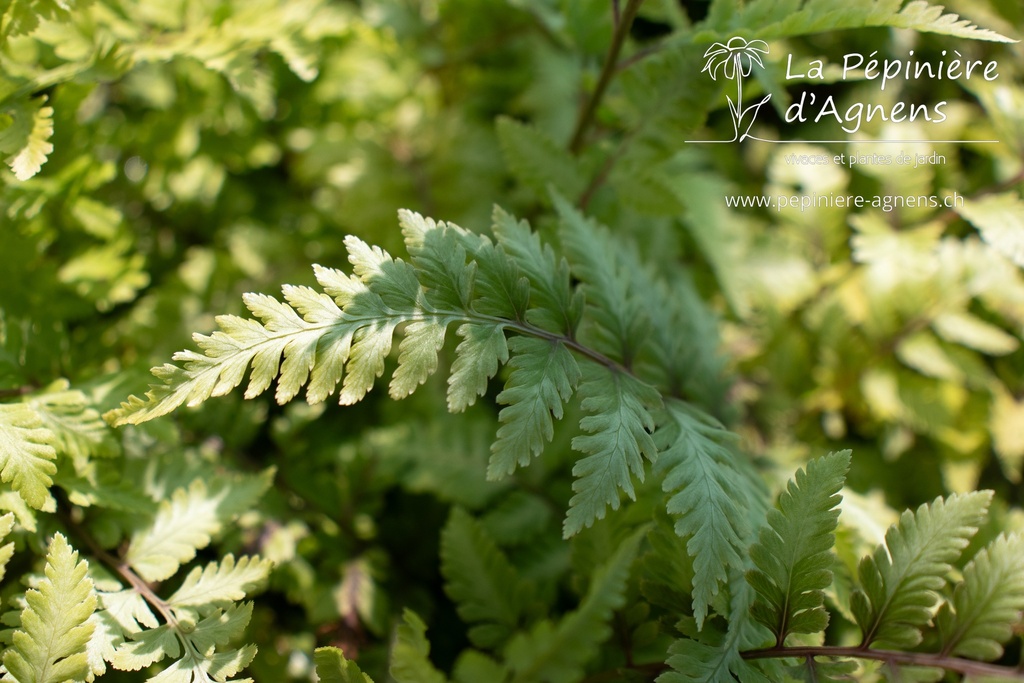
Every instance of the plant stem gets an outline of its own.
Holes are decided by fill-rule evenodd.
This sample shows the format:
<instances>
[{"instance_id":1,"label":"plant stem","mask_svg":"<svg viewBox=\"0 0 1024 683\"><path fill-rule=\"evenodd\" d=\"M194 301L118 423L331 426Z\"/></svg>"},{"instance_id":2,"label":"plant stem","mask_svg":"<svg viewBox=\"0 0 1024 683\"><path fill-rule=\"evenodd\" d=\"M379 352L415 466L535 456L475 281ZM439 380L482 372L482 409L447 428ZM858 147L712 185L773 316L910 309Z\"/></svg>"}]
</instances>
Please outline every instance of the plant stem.
<instances>
[{"instance_id":1,"label":"plant stem","mask_svg":"<svg viewBox=\"0 0 1024 683\"><path fill-rule=\"evenodd\" d=\"M614 27L612 43L606 56L596 88L581 110L575 126L569 149L574 154L581 150L586 134L592 123L598 107L616 71L618 58L635 17L643 0L627 0L626 5Z\"/></svg>"},{"instance_id":2,"label":"plant stem","mask_svg":"<svg viewBox=\"0 0 1024 683\"><path fill-rule=\"evenodd\" d=\"M620 142L617 149L608 155L599 170L591 180L588 185L578 199L577 204L580 209L585 211L590 201L596 192L606 181L612 169L616 163L624 154L630 137L628 136Z\"/></svg>"},{"instance_id":3,"label":"plant stem","mask_svg":"<svg viewBox=\"0 0 1024 683\"><path fill-rule=\"evenodd\" d=\"M158 611L168 625L176 630L178 626L178 622L171 611L167 602L160 598L149 584L134 572L126 562L116 557L101 547L83 527L73 519L68 510L61 506L57 510L61 519L73 534L87 545L94 556L115 571L138 593L152 606Z\"/></svg>"},{"instance_id":4,"label":"plant stem","mask_svg":"<svg viewBox=\"0 0 1024 683\"><path fill-rule=\"evenodd\" d=\"M949 671L971 676L995 676L1024 679L1020 672L1014 668L932 653L877 650L861 647L817 646L777 647L741 652L743 659L827 657L845 657L881 661L891 665L909 665L939 668Z\"/></svg>"}]
</instances>

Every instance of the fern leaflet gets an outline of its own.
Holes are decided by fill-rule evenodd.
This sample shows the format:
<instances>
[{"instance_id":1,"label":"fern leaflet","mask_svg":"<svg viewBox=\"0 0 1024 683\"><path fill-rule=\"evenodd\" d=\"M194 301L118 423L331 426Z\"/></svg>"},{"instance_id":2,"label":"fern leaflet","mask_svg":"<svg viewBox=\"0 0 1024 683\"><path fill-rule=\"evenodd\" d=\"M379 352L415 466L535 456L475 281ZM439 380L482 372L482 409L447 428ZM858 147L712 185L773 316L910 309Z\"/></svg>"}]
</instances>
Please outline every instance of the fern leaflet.
<instances>
[{"instance_id":1,"label":"fern leaflet","mask_svg":"<svg viewBox=\"0 0 1024 683\"><path fill-rule=\"evenodd\" d=\"M958 584L951 600L939 613L937 620L943 643L942 655L960 655L987 661L998 659L1003 653L1003 643L1009 640L1024 611L1024 570L1021 566L1021 559L1024 555L1024 537L1018 534L1008 536L1002 535L978 553L964 569L962 582Z\"/></svg>"},{"instance_id":2,"label":"fern leaflet","mask_svg":"<svg viewBox=\"0 0 1024 683\"><path fill-rule=\"evenodd\" d=\"M621 249L611 243L606 230L584 216L561 197L555 195L554 202L561 219L561 236L574 275L580 279L587 304L587 313L581 333L584 341L629 368L645 337L645 322L641 316L644 307L634 305L628 274L622 263Z\"/></svg>"},{"instance_id":3,"label":"fern leaflet","mask_svg":"<svg viewBox=\"0 0 1024 683\"><path fill-rule=\"evenodd\" d=\"M447 679L429 660L430 645L426 635L426 625L412 610L406 609L403 615L403 624L398 627L391 654L390 673L397 683L447 683Z\"/></svg>"},{"instance_id":4,"label":"fern leaflet","mask_svg":"<svg viewBox=\"0 0 1024 683\"><path fill-rule=\"evenodd\" d=\"M760 642L759 635L765 630L749 618L751 604L755 598L754 591L737 570L733 570L729 584L728 629L726 633L713 633L714 627L704 629L700 639L683 638L675 641L670 647L667 663L672 669L658 677L657 683L734 683L736 679L761 683L784 679L777 674L767 678L760 668L761 664L747 661L741 655L742 650Z\"/></svg>"},{"instance_id":5,"label":"fern leaflet","mask_svg":"<svg viewBox=\"0 0 1024 683\"><path fill-rule=\"evenodd\" d=\"M580 370L576 360L562 342L516 336L508 342L513 354L508 365L513 369L504 389L497 397L498 402L506 405L499 414L500 425L492 450L492 454L488 469L488 477L494 479L511 474L517 466L528 466L531 456L539 454L545 445L553 437L553 420L562 419L563 403L571 397L580 377Z\"/></svg>"},{"instance_id":6,"label":"fern leaflet","mask_svg":"<svg viewBox=\"0 0 1024 683\"><path fill-rule=\"evenodd\" d=\"M2 580L6 572L6 567L8 562L12 556L14 551L14 543L10 542L0 547L0 580ZM14 516L11 512L0 516L0 541L3 541L11 531L14 524Z\"/></svg>"},{"instance_id":7,"label":"fern leaflet","mask_svg":"<svg viewBox=\"0 0 1024 683\"><path fill-rule=\"evenodd\" d=\"M456 332L462 339L456 349L457 358L452 365L452 373L449 379L448 407L451 412L459 412L474 404L477 398L486 392L489 380L497 373L499 366L509 361L509 347L503 327L470 323L463 323Z\"/></svg>"},{"instance_id":8,"label":"fern leaflet","mask_svg":"<svg viewBox=\"0 0 1024 683\"><path fill-rule=\"evenodd\" d=\"M85 560L78 561L78 553L72 549L63 536L58 533L51 540L46 561L45 576L36 589L28 590L25 597L27 605L20 615L20 625L12 637L12 646L4 655L3 661L7 671L2 680L17 683L63 683L69 679L84 680L90 673L86 650L93 628L90 618L96 606L96 598L91 580L87 576L88 566Z\"/></svg>"},{"instance_id":9,"label":"fern leaflet","mask_svg":"<svg viewBox=\"0 0 1024 683\"><path fill-rule=\"evenodd\" d=\"M741 567L748 533L748 525L741 507L745 496L743 484L732 462L733 455L723 441L733 437L721 427L712 424L683 402L673 399L666 402L664 423L653 435L661 450L658 467L668 470L662 485L665 491L674 492L667 505L668 512L676 516L675 533L688 538L687 550L694 559L693 609L699 628L707 614L707 606L718 592L719 584L726 580L728 567Z\"/></svg>"},{"instance_id":10,"label":"fern leaflet","mask_svg":"<svg viewBox=\"0 0 1024 683\"><path fill-rule=\"evenodd\" d=\"M228 554L219 562L209 563L205 568L195 567L186 577L183 583L167 600L168 605L179 615L186 615L190 612L205 616L216 609L227 607L258 588L266 579L273 564L269 561L254 557L243 556L236 561L232 554Z\"/></svg>"},{"instance_id":11,"label":"fern leaflet","mask_svg":"<svg viewBox=\"0 0 1024 683\"><path fill-rule=\"evenodd\" d=\"M917 509L904 512L899 521L887 531L884 545L860 562L859 574L862 587L854 592L851 599L851 608L864 634L863 646L879 643L889 647L913 647L921 641L921 629L931 621L937 593L946 583L946 576L984 518L993 493L987 491L951 496L947 501L940 498Z\"/></svg>"},{"instance_id":12,"label":"fern leaflet","mask_svg":"<svg viewBox=\"0 0 1024 683\"><path fill-rule=\"evenodd\" d=\"M181 564L192 559L198 549L205 547L227 522L258 499L270 484L270 476L265 476L231 484L216 482L212 491L202 479L195 479L188 487L175 490L168 500L162 501L153 522L133 535L125 558L129 565L148 581L162 581L176 573Z\"/></svg>"},{"instance_id":13,"label":"fern leaflet","mask_svg":"<svg viewBox=\"0 0 1024 683\"><path fill-rule=\"evenodd\" d=\"M504 643L520 623L524 609L528 604L527 584L521 580L505 555L490 538L480 524L461 508L454 508L441 537L441 569L446 580L445 591L457 603L459 616L465 621L473 624L468 633L470 640L479 648L495 648Z\"/></svg>"},{"instance_id":14,"label":"fern leaflet","mask_svg":"<svg viewBox=\"0 0 1024 683\"><path fill-rule=\"evenodd\" d=\"M660 408L661 396L655 389L626 374L587 364L584 382L580 385L581 407L590 414L581 419L580 427L586 433L573 439L573 448L589 455L577 461L572 473L578 478L572 483L574 492L564 524L564 536L569 537L604 517L606 508L618 509L620 488L632 499L636 499L630 475L644 481L643 457L652 462L657 459L657 448L651 436L656 425L650 411Z\"/></svg>"},{"instance_id":15,"label":"fern leaflet","mask_svg":"<svg viewBox=\"0 0 1024 683\"><path fill-rule=\"evenodd\" d=\"M745 6L742 11L715 26L716 35L727 38L743 27L757 30L757 37L764 40L836 30L875 26L889 26L954 36L961 38L1008 43L1015 41L994 31L980 28L952 13L944 13L941 6L932 5L925 0L914 0L903 6L904 0L867 0L839 5L828 0L788 0L782 3L775 0L758 0Z\"/></svg>"},{"instance_id":16,"label":"fern leaflet","mask_svg":"<svg viewBox=\"0 0 1024 683\"><path fill-rule=\"evenodd\" d=\"M68 389L68 381L58 381L46 391L34 396L26 401L40 417L42 426L53 434L53 445L57 451L71 459L77 472L85 472L90 457L111 457L117 455L119 448L109 428L81 391Z\"/></svg>"},{"instance_id":17,"label":"fern leaflet","mask_svg":"<svg viewBox=\"0 0 1024 683\"><path fill-rule=\"evenodd\" d=\"M52 483L52 477L57 471L55 464L56 452L53 446L53 433L44 427L42 419L30 406L23 404L0 404L0 477L4 483L9 482L27 504L36 509L41 509L52 501L48 490Z\"/></svg>"},{"instance_id":18,"label":"fern leaflet","mask_svg":"<svg viewBox=\"0 0 1024 683\"><path fill-rule=\"evenodd\" d=\"M373 683L372 679L366 674L362 672L356 663L346 659L342 651L335 647L319 647L314 652L314 659L317 677L321 683Z\"/></svg>"},{"instance_id":19,"label":"fern leaflet","mask_svg":"<svg viewBox=\"0 0 1024 683\"><path fill-rule=\"evenodd\" d=\"M586 177L577 160L561 146L544 133L530 126L506 117L499 117L496 128L502 151L510 169L526 185L543 197L550 185L569 196L577 197L586 187Z\"/></svg>"},{"instance_id":20,"label":"fern leaflet","mask_svg":"<svg viewBox=\"0 0 1024 683\"><path fill-rule=\"evenodd\" d=\"M527 223L496 207L494 211L493 231L501 247L512 263L523 275L531 288L529 294L529 308L526 312L526 321L548 332L570 335L574 333L582 315L584 303L582 291L573 291L570 284L570 270L568 262L563 258L558 258L550 245L542 243L538 235L531 231Z\"/></svg>"},{"instance_id":21,"label":"fern leaflet","mask_svg":"<svg viewBox=\"0 0 1024 683\"><path fill-rule=\"evenodd\" d=\"M513 673L512 683L569 683L582 678L584 665L593 655L594 651L610 634L611 630L608 624L613 612L624 605L626 584L642 537L648 529L642 528L621 543L612 557L596 571L587 593L579 607L554 624L547 620L539 622L529 632L516 635L509 643L505 652L508 664Z\"/></svg>"},{"instance_id":22,"label":"fern leaflet","mask_svg":"<svg viewBox=\"0 0 1024 683\"><path fill-rule=\"evenodd\" d=\"M782 645L788 633L816 633L824 630L828 623L828 614L823 607L825 590L831 585L834 557L830 552L835 542L834 533L838 522L840 494L850 462L850 451L842 451L808 463L805 470L798 471L779 498L776 509L769 510L767 518L768 525L760 530L758 542L749 551L755 568L747 573L747 579L759 595L752 608L753 617L775 633L777 645Z\"/></svg>"}]
</instances>

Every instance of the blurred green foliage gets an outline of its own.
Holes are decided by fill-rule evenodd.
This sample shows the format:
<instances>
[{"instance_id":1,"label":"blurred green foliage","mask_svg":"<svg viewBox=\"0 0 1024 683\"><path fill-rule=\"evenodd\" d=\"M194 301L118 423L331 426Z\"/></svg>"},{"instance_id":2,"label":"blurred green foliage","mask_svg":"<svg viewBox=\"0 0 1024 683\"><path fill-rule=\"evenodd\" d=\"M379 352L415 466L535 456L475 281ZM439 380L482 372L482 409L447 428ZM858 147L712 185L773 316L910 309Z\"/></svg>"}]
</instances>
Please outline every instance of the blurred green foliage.
<instances>
[{"instance_id":1,"label":"blurred green foliage","mask_svg":"<svg viewBox=\"0 0 1024 683\"><path fill-rule=\"evenodd\" d=\"M666 512L665 468L634 484L637 497L567 542L560 528L571 498L580 402L569 402L542 456L505 479L487 479L489 448L498 427L496 400L510 370L487 383L486 399L456 417L445 411L447 385L439 373L401 403L378 391L353 407L225 396L154 422L115 430L100 418L150 382L148 369L216 328L215 313L242 314L242 292L276 293L282 284L315 285L310 264L343 268L346 234L402 254L396 211L403 207L489 235L494 204L530 220L540 237L561 247L552 197L560 195L600 223L663 283L692 281L700 298L680 306L702 311L678 335L705 374L665 379L739 435L738 449L774 493L805 462L828 451L853 449L835 542L835 575L825 592L833 623L801 644L855 646L862 619L851 611L860 557L872 553L899 511L954 493L994 490L990 512L965 555L948 563L965 577L1012 566L1019 556L1024 458L1024 53L1020 43L993 42L917 3L736 0L505 0L297 0L0 0L0 302L0 510L11 511L11 552L1 593L7 649L46 567L65 577L78 570L67 543L85 558L100 602L92 624L89 664L67 679L145 680L166 668L130 638L157 624L177 624L185 670L225 654L210 675L224 681L246 658L256 681L311 681L316 647L336 646L376 681L463 681L727 680L687 677L732 637L758 648L755 629L737 636L740 608L753 600L739 567L716 566L705 629L695 598L694 529ZM929 60L945 51L998 62L998 80L893 81L887 90L859 77L793 85L778 54L839 64L848 52L904 59L909 50ZM746 82L748 101L772 94L751 134L774 140L850 139L858 144L686 144L732 137L727 85L701 74L706 47L737 34L770 42L772 58ZM943 124L866 122L855 135L827 123L786 124L783 113L804 87L840 103L948 100ZM726 206L725 195L950 196L965 198L961 207L745 209ZM1024 21L1018 2L950 0L945 11L1013 39ZM896 150L944 159L912 169L868 164L793 165L785 155L894 154ZM517 598L496 614L474 610L474 571ZM194 605L183 598L195 567L234 589ZM320 650L321 680L359 680L339 652ZM231 615L232 626L205 652L203 620ZM750 501L750 548L773 495ZM1020 614L1010 609L1017 644L986 658L1017 666ZM970 605L975 589L943 584L950 605ZM188 535L171 551L151 547L168 529ZM888 669L863 664L858 680L893 680ZM869 144L891 138L1001 142ZM762 671L777 681L816 674L779 668ZM244 637L241 599L258 590ZM451 333L440 363L450 368L458 339ZM151 586L141 593L117 566ZM925 646L952 643L927 630ZM929 517L920 511L899 532Z\"/></svg>"}]
</instances>

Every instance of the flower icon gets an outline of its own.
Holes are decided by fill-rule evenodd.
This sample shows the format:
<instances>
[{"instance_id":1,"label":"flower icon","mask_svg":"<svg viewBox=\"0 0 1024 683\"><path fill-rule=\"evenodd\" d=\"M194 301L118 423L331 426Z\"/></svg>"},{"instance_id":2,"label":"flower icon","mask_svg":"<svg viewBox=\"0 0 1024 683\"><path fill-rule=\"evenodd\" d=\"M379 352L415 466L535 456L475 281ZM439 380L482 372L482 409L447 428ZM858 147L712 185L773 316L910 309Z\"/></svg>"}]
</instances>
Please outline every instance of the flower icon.
<instances>
[{"instance_id":1,"label":"flower icon","mask_svg":"<svg viewBox=\"0 0 1024 683\"><path fill-rule=\"evenodd\" d=\"M737 36L732 38L725 44L717 42L707 49L704 55L706 62L702 72L708 71L713 80L717 80L717 74L720 67L724 77L729 80L733 79L738 72L743 77L751 75L753 63L757 63L762 69L764 66L758 53L768 54L768 46L766 42L761 40L747 41L741 37Z\"/></svg>"},{"instance_id":2,"label":"flower icon","mask_svg":"<svg viewBox=\"0 0 1024 683\"><path fill-rule=\"evenodd\" d=\"M712 79L716 81L720 70L726 80L736 80L737 90L735 103L727 94L730 112L734 128L734 136L731 142L748 138L750 129L761 106L771 98L770 93L745 109L741 109L743 98L743 78L751 75L754 63L764 69L761 55L767 55L769 50L767 43L762 40L747 40L736 35L726 43L714 42L704 54L705 62L702 72L708 72ZM744 125L744 121L747 117L749 121Z\"/></svg>"}]
</instances>

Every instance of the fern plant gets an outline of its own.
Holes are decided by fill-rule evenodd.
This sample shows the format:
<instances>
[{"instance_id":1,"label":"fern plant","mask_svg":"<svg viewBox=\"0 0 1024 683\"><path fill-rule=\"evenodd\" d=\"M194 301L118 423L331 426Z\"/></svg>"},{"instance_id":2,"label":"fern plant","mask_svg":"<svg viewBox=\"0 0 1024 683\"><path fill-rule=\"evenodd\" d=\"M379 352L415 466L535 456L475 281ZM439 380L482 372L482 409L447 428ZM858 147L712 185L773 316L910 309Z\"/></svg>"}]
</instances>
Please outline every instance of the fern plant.
<instances>
[{"instance_id":1,"label":"fern plant","mask_svg":"<svg viewBox=\"0 0 1024 683\"><path fill-rule=\"evenodd\" d=\"M1020 569L1006 576L1018 539L1001 537L979 553L939 612L944 644L938 652L913 652L926 636L952 568L985 518L990 492L942 498L903 515L879 548L862 560L850 607L863 636L859 647L789 644L793 636L821 634L830 623L823 592L832 585L839 497L851 459L848 451L813 462L792 481L752 542L762 493L755 474L731 446L730 434L703 408L684 397L695 376L714 379L715 359L710 344L704 357L682 352L676 330L704 313L692 296L669 297L632 253L614 250L607 233L556 196L564 259L515 218L495 210L494 240L405 211L399 215L411 261L405 262L350 236L346 241L354 274L315 267L324 294L308 288L285 287L285 302L250 294L245 301L258 320L221 316L219 332L195 337L203 353L183 352L154 372L163 380L142 399L132 398L107 417L118 424L138 423L232 390L252 368L246 395L257 396L277 381L277 401L289 401L306 383L309 402L322 401L340 382L342 403L359 401L384 371L393 336L404 330L389 389L393 398L404 398L437 369L448 326L458 325L459 341L448 382L449 409L463 409L483 393L502 362L512 368L497 401L503 404L487 475L508 476L543 448L566 401L578 392L583 416L572 446L583 454L573 467L573 492L562 528L567 539L594 525L649 475L643 461L652 462L667 495L665 505L691 564L689 617L679 624L685 636L673 645L661 681L729 681L760 673L774 680L797 658L809 677L855 671L857 660L884 662L893 671L902 667L1003 674L1010 671L970 659L998 656L1024 606L1016 590L994 596L996 582L1020 583ZM579 681L590 648L608 635L600 630L620 602L643 528L614 557L616 585L591 594L557 626L541 620L528 627L529 588L478 525L456 509L442 539L442 567L451 578L448 588L476 646L500 653L504 659L470 659L466 670L484 669L493 681ZM429 661L422 620L408 613L391 660L396 680L447 680ZM320 665L357 672L328 652Z\"/></svg>"},{"instance_id":2,"label":"fern plant","mask_svg":"<svg viewBox=\"0 0 1024 683\"><path fill-rule=\"evenodd\" d=\"M565 255L560 257L522 222L498 208L495 212L494 240L405 210L399 216L410 259L407 263L353 237L346 238L353 275L316 265L315 271L323 293L304 287L285 287L283 303L264 295L246 295L246 303L258 320L220 316L218 333L195 337L203 353L187 351L175 355L176 364L154 369L164 383L153 386L145 400L133 397L107 416L115 425L136 424L231 391L252 367L245 396L256 397L277 380L276 400L289 402L305 384L309 403L323 401L340 382L340 403L351 404L363 398L383 371L398 326L405 327L389 389L392 398L404 398L436 370L447 328L456 326L460 340L448 382L448 408L460 411L473 403L504 362L512 369L497 401L503 405L488 467L488 477L501 478L528 464L552 437L553 419L562 418L565 402L578 393L583 416L572 447L585 455L573 466L573 493L563 525L563 536L570 537L619 507L622 494L635 500L635 481L644 482L648 463L658 463L680 535L690 536L689 551L704 570L694 577L694 605L699 621L730 567L741 567L740 553L750 525L737 500L761 498L763 494L749 467L730 446L731 436L707 410L720 410L723 383L712 337L687 339L686 330L707 334L706 313L684 279L671 290L654 278L634 254L616 249L607 232L556 196Z\"/></svg>"},{"instance_id":3,"label":"fern plant","mask_svg":"<svg viewBox=\"0 0 1024 683\"><path fill-rule=\"evenodd\" d=\"M703 126L721 126L718 84L695 77L706 44L739 36L769 40L799 56L847 50L918 53L952 49L911 32L815 33L873 27L1005 44L1024 16L1011 3L952 7L968 19L921 0L624 3L0 2L0 591L8 630L0 632L3 680L599 682L614 681L1018 679L1024 555L1016 511L969 491L993 486L1010 504L1020 469L1020 91L1013 46L1001 54L999 83L964 83L945 130L964 139L1002 138L1004 145L968 145L944 167L888 176L876 168L799 175L776 153L744 147L743 164L721 152L684 146ZM955 180L975 195L953 212L741 213L719 205L728 191L943 192ZM261 294L244 295L251 316L218 318L220 328L155 372L160 380L146 395L106 412L138 384L130 367L166 355L183 330L210 329L204 310L230 307L235 293L281 282L311 283L307 264L348 260L352 273L314 266L315 286L285 286L283 301ZM403 210L400 233L374 232L394 206L414 205L466 225L483 225L492 196L538 229L495 208L489 231L471 231ZM869 503L850 490L882 486L904 504L933 501L902 515L883 537ZM773 509L767 483L811 454L856 443L857 467L848 452L810 461L783 489ZM779 64L771 63L745 90L787 99ZM225 396L247 381L247 398L270 392L278 402L243 402ZM179 413L177 422L153 420L223 395L215 409ZM370 392L387 371L393 407ZM355 419L331 420L333 393ZM857 83L830 84L839 98L857 95ZM912 87L890 82L892 97L917 96ZM906 452L926 459L909 480ZM957 84L941 83L934 93L952 99Z\"/></svg>"},{"instance_id":4,"label":"fern plant","mask_svg":"<svg viewBox=\"0 0 1024 683\"><path fill-rule=\"evenodd\" d=\"M859 582L851 606L862 633L859 646L811 645L796 634L822 635L829 623L823 591L831 585L837 562L833 552L842 489L851 454L842 451L811 462L790 481L749 552L753 567L746 575L748 587L739 602L750 608L728 612L728 636L721 642L703 632L677 641L668 663L674 670L658 678L665 683L687 681L730 681L759 673L774 681L789 676L804 680L865 675L864 662L881 662L891 679L940 680L946 670L979 677L1020 678L1017 668L985 663L999 658L1024 610L1024 598L1018 589L1021 580L1020 555L1009 560L1019 536L998 536L966 565L961 579L950 582L951 571L986 518L992 494L986 491L941 498L905 513L886 531L885 542L860 561ZM994 588L997 581L1005 581L1006 592ZM1006 575L1006 560L1018 567Z\"/></svg>"},{"instance_id":5,"label":"fern plant","mask_svg":"<svg viewBox=\"0 0 1024 683\"><path fill-rule=\"evenodd\" d=\"M804 639L822 634L830 621L823 590L831 585L837 562L832 551L850 453L846 450L812 461L790 481L750 550L752 569L729 585L730 599L720 602L722 624L696 630L692 617L678 624L685 635L670 646L667 670L658 677L658 682L754 680L828 680L866 676L865 663L884 663L887 678L937 681L947 671L1000 680L1019 679L1019 669L987 663L1000 657L1024 609L1024 581L1019 534L998 536L970 559L959 580L949 581L951 568L986 518L990 491L938 499L905 514L887 531L885 543L861 561L861 582L854 604L863 635L857 646L809 645ZM580 680L556 658L535 660L525 678L510 661L503 664L470 650L456 667L455 680ZM392 675L399 681L448 680L426 660L429 650L421 619L408 613L392 655ZM452 596L466 610L467 621L490 620L504 612L505 595L468 595L463 588L453 588ZM327 680L370 680L335 647L317 651L317 672ZM560 649L563 657L586 656L582 631ZM467 523L464 513L455 513L445 534L462 534ZM491 549L491 568L483 571L488 580L507 573ZM636 549L637 533L624 546L629 554L619 569L627 573ZM610 601L622 593L623 586L596 584ZM521 635L505 648L506 658L518 656ZM460 581L472 581L468 570L448 570ZM556 632L544 631L545 640L558 639L562 626ZM589 596L573 616L583 619ZM926 638L931 647L909 650ZM587 617L608 620L609 613Z\"/></svg>"}]
</instances>

